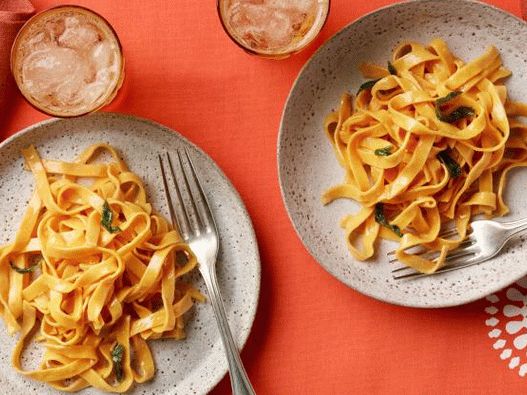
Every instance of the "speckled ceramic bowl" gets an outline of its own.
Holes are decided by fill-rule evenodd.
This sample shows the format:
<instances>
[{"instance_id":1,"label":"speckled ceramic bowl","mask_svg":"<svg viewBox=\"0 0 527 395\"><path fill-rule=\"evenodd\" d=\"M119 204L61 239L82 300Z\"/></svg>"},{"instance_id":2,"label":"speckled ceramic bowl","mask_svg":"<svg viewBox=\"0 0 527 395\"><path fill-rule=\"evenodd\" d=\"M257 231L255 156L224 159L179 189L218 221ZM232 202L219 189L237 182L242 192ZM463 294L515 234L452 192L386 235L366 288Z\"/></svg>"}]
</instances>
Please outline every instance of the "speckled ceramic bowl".
<instances>
[{"instance_id":1,"label":"speckled ceramic bowl","mask_svg":"<svg viewBox=\"0 0 527 395\"><path fill-rule=\"evenodd\" d=\"M283 198L290 217L299 236L314 258L330 273L349 286L367 295L390 303L418 307L441 307L463 304L483 297L513 282L527 273L527 251L520 240L494 260L462 270L417 280L396 281L392 279L386 253L396 245L381 241L376 257L366 262L355 261L347 250L343 231L339 228L339 220L345 215L357 211L358 205L351 201L340 200L324 208L319 198L327 188L342 181L343 172L323 131L323 120L326 114L338 106L340 95L347 90L355 92L362 80L357 65L368 60L384 65L395 45L402 41L414 40L426 43L437 36L443 38L456 55L466 60L479 56L491 43L500 50L504 64L514 73L507 83L510 96L516 100L527 101L527 55L524 50L527 39L527 25L516 17L486 4L470 1L423 0L395 4L366 15L343 29L324 44L303 68L292 89L283 114L278 142L278 165ZM524 191L527 184L527 169L520 169L511 174L505 197L510 206L512 218L527 217L527 198Z\"/></svg>"},{"instance_id":2,"label":"speckled ceramic bowl","mask_svg":"<svg viewBox=\"0 0 527 395\"><path fill-rule=\"evenodd\" d=\"M117 114L100 113L81 118L47 121L30 127L0 144L0 245L13 239L32 191L34 182L31 174L24 170L20 150L31 144L35 145L44 158L72 160L86 147L97 142L107 142L116 147L131 169L144 180L150 200L155 208L168 218L168 211L163 192L157 155L162 152L173 151L181 147L187 147L206 190L221 236L220 254L217 267L219 284L224 298L226 310L235 341L240 348L245 344L255 316L260 286L260 262L256 240L250 219L238 194L222 172L206 154L179 134L154 122ZM150 342L156 365L156 374L152 382L136 385L130 394L154 394L158 395L179 394L205 394L215 386L227 371L227 361L210 304L202 304L193 309L188 318L187 339L183 341L163 340ZM9 362L16 338L9 336L2 321L0 327L0 380L2 387L1 394L59 394L55 390L44 384L27 379L16 373ZM206 295L206 289L199 275L195 273L194 282ZM26 359L38 361L38 354L33 354L28 350ZM86 389L81 394L99 394L98 390Z\"/></svg>"}]
</instances>

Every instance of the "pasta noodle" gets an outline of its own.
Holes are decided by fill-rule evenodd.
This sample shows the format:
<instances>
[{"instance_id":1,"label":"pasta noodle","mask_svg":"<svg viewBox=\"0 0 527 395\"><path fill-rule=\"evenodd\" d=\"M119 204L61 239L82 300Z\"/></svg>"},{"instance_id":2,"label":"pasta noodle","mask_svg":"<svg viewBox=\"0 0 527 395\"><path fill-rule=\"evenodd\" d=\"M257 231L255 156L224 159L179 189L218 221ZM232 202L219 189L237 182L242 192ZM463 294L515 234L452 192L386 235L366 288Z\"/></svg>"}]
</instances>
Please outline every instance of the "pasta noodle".
<instances>
[{"instance_id":1,"label":"pasta noodle","mask_svg":"<svg viewBox=\"0 0 527 395\"><path fill-rule=\"evenodd\" d=\"M375 242L380 238L399 241L396 256L399 261L423 273L431 273L443 266L448 252L456 248L466 237L472 215L482 214L488 217L501 216L510 211L502 198L508 173L513 168L527 165L527 127L515 118L527 115L527 105L509 100L502 80L512 74L502 64L498 50L491 46L479 57L465 63L451 52L443 40L435 39L427 46L412 42L396 46L387 68L365 63L359 68L365 77L374 79L363 83L354 100L348 92L342 96L340 107L326 117L324 126L339 161L346 173L344 182L327 190L321 199L325 205L338 198L354 199L363 206L358 213L344 217L341 224L345 231L350 252L356 259L365 260L375 255ZM438 237L442 227L447 221L454 221L457 234L451 238ZM430 251L423 256L418 256L415 251L418 246Z\"/></svg>"},{"instance_id":2,"label":"pasta noodle","mask_svg":"<svg viewBox=\"0 0 527 395\"><path fill-rule=\"evenodd\" d=\"M22 150L26 165L34 175L36 187L14 241L0 248L0 309L9 333L20 332L20 337L12 356L12 363L17 371L27 377L45 382L59 390L72 392L91 386L110 392L126 392L135 382L142 383L154 376L154 361L147 343L149 339L168 338L181 339L185 336L183 314L191 308L194 302L205 300L200 292L180 278L196 267L196 259L178 234L163 217L153 213L140 178L129 170L112 147L103 143L90 146L74 163L41 159L33 146ZM33 340L41 344L45 350L38 370L24 370L21 361L22 352ZM114 157L110 163L91 163L101 150Z\"/></svg>"}]
</instances>

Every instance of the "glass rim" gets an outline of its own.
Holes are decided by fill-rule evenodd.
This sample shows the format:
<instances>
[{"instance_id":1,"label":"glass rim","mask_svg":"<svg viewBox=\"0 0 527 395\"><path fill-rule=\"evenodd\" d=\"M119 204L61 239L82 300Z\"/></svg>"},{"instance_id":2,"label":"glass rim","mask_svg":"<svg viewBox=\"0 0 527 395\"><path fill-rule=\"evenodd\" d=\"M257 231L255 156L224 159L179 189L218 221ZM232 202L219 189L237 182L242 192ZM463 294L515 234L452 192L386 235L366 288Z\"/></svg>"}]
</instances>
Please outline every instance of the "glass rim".
<instances>
[{"instance_id":1,"label":"glass rim","mask_svg":"<svg viewBox=\"0 0 527 395\"><path fill-rule=\"evenodd\" d=\"M125 61L122 44L116 31L107 19L97 12L89 8L80 5L68 4L63 4L48 8L37 13L29 18L22 26L17 33L10 50L10 71L19 91L26 102L32 107L40 112L53 117L62 118L73 118L83 116L97 111L103 107L111 103L123 85L125 73L124 72ZM30 24L43 15L47 13L62 8L70 8L79 9L85 12L90 13L101 20L108 27L116 42L121 63L119 74L114 87L106 96L104 101L95 107L78 114L64 114L40 107L35 100L30 99L20 86L15 70L15 60L16 56L13 56L16 48L18 47L20 37Z\"/></svg>"},{"instance_id":2,"label":"glass rim","mask_svg":"<svg viewBox=\"0 0 527 395\"><path fill-rule=\"evenodd\" d=\"M287 57L301 51L311 44L318 36L326 23L330 12L331 4L331 0L326 0L327 7L325 9L325 14L322 21L318 25L317 30L310 39L301 45L302 46L294 47L289 50L273 52L258 51L253 48L246 46L236 39L230 31L224 19L221 4L224 0L216 0L217 13L224 31L231 40L240 48L249 54L264 58L278 59Z\"/></svg>"}]
</instances>

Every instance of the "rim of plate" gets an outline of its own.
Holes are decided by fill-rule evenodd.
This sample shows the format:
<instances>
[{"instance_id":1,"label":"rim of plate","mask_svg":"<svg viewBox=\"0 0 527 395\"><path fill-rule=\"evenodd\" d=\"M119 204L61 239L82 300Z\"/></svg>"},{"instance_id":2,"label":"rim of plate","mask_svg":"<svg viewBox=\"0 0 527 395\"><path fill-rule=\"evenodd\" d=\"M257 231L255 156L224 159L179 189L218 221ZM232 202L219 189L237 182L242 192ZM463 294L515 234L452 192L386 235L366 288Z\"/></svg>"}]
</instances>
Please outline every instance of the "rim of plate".
<instances>
[{"instance_id":1,"label":"rim of plate","mask_svg":"<svg viewBox=\"0 0 527 395\"><path fill-rule=\"evenodd\" d=\"M133 115L114 112L97 112L80 117L62 119L58 118L52 118L41 121L31 125L15 133L0 143L0 153L5 146L23 136L30 133L34 130L46 125L59 122L75 122L75 120L91 117L102 117L111 116L132 121L148 124L155 127L158 132L170 135L174 135L185 143L189 145L212 164L224 183L227 185L238 201L238 206L250 225L250 232L247 236L251 238L254 243L256 263L255 271L256 285L254 302L247 311L250 321L250 325L246 331L242 331L241 336L241 347L239 351L241 353L247 342L253 327L260 299L261 281L261 257L254 227L252 220L244 203L239 193L230 180L225 174L221 168L204 150L177 131L156 121ZM213 390L228 372L227 358L224 361L224 368L217 374L211 377L209 385L204 386L204 394Z\"/></svg>"},{"instance_id":2,"label":"rim of plate","mask_svg":"<svg viewBox=\"0 0 527 395\"><path fill-rule=\"evenodd\" d=\"M489 287L486 295L475 295L467 299L462 303L454 301L444 303L440 305L425 305L413 302L387 300L367 289L361 289L347 281L343 280L332 267L323 263L319 260L315 249L306 243L297 224L294 220L284 189L283 174L283 170L281 164L281 155L284 145L284 126L286 114L291 99L305 71L314 61L317 56L323 51L326 44L336 39L353 25L378 14L382 13L388 9L405 7L409 4L418 3L434 3L439 0L406 0L401 2L387 5L380 7L365 14L345 25L327 39L318 47L300 69L291 87L284 104L280 120L279 131L277 138L276 161L281 197L289 219L294 229L297 236L304 247L317 264L333 277L350 288L364 295L384 303L406 307L426 309L437 309L458 306L471 303L493 293L497 292L503 288L503 286L497 286ZM503 9L479 0L456 0L460 2L474 4L481 6L506 15L515 19L523 24L527 25L527 21L522 19L511 13ZM513 283L524 276L519 276L510 282Z\"/></svg>"}]
</instances>

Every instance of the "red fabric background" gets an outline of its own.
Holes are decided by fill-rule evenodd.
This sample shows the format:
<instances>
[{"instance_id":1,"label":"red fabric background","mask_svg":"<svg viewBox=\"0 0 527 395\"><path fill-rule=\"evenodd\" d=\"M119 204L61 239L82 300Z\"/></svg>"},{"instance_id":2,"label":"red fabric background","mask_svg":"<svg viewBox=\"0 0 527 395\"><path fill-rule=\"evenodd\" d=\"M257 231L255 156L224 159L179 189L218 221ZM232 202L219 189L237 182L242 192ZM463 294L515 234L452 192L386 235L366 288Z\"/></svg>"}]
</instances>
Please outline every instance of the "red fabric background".
<instances>
[{"instance_id":1,"label":"red fabric background","mask_svg":"<svg viewBox=\"0 0 527 395\"><path fill-rule=\"evenodd\" d=\"M13 86L14 82L10 75L10 55L11 45L18 31L35 10L29 0L0 0L0 109L3 109L9 100L9 96L16 90ZM0 122L4 119L5 111L0 111ZM9 92L9 95L4 93Z\"/></svg>"},{"instance_id":2,"label":"red fabric background","mask_svg":"<svg viewBox=\"0 0 527 395\"><path fill-rule=\"evenodd\" d=\"M433 394L496 394L524 391L527 383L501 361L488 336L482 301L456 308L437 310L419 310L388 305L366 297L348 288L326 273L306 252L293 230L282 203L277 179L276 144L280 115L290 88L301 67L317 47L342 27L366 13L392 2L388 0L351 1L333 0L328 22L316 42L302 53L286 60L270 61L248 56L232 43L222 30L213 0L133 0L119 1L97 0L75 0L80 4L99 12L111 22L119 34L126 56L126 81L120 96L107 110L127 113L153 119L177 130L201 147L213 157L238 189L250 212L259 241L263 269L261 299L254 327L242 355L257 392L264 394L346 394L350 393ZM31 108L16 92L8 107L0 109L7 117L0 125L0 139L47 117ZM520 11L520 0L492 0L493 4L518 15ZM37 11L69 1L33 0ZM212 393L217 394L231 393L229 383L226 377Z\"/></svg>"}]
</instances>

